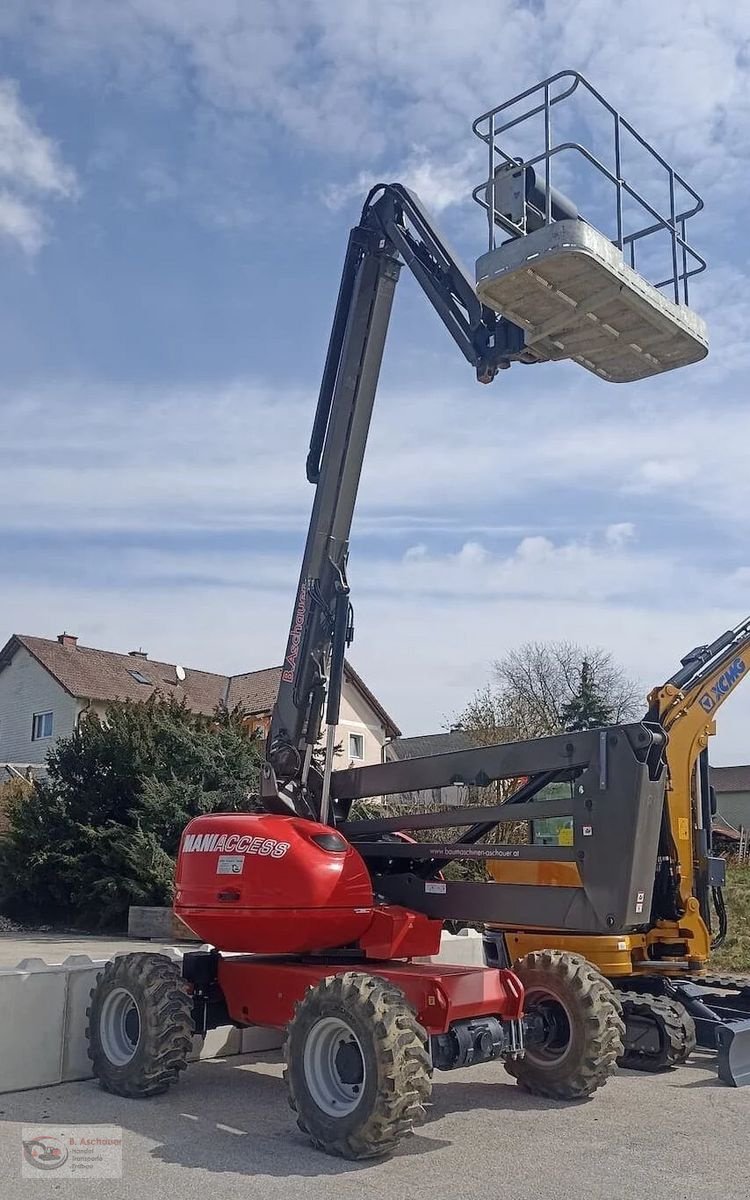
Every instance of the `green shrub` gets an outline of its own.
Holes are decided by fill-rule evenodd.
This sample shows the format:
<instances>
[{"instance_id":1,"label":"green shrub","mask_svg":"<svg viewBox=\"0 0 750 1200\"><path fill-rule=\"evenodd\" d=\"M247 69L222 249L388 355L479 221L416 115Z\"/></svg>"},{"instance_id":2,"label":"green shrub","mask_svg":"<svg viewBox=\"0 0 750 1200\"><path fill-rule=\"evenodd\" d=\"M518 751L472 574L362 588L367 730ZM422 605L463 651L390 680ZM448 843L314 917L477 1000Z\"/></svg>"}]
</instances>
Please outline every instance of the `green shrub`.
<instances>
[{"instance_id":1,"label":"green shrub","mask_svg":"<svg viewBox=\"0 0 750 1200\"><path fill-rule=\"evenodd\" d=\"M163 905L171 902L174 861L182 829L192 817L206 812L254 810L261 756L260 740L246 731L239 713L220 709L211 718L195 714L183 704L159 698L110 706L104 721L88 719L68 738L60 740L48 756L48 780L8 803L9 830L0 843L0 906L12 917L101 928L124 925L130 904Z\"/></svg>"},{"instance_id":2,"label":"green shrub","mask_svg":"<svg viewBox=\"0 0 750 1200\"><path fill-rule=\"evenodd\" d=\"M730 863L728 867L725 894L729 928L725 944L718 949L712 957L712 965L717 968L740 972L750 972L750 864Z\"/></svg>"}]
</instances>

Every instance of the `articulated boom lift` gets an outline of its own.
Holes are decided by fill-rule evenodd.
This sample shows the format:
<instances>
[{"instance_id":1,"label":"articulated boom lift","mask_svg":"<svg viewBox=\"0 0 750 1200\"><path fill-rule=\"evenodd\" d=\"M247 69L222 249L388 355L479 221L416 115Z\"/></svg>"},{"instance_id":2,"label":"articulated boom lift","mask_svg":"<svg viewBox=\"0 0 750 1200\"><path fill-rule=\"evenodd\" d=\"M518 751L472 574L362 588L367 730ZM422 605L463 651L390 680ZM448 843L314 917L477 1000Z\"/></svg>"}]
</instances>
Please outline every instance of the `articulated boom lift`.
<instances>
[{"instance_id":1,"label":"articulated boom lift","mask_svg":"<svg viewBox=\"0 0 750 1200\"><path fill-rule=\"evenodd\" d=\"M570 893L561 928L589 934L637 929L652 895L665 788L665 734L658 723L645 722L354 770L332 771L346 648L354 632L346 565L350 529L396 281L405 264L483 384L511 365L569 358L611 382L640 378L692 362L706 354L705 329L687 306L688 279L705 265L685 241L685 223L702 205L695 193L578 74L564 71L479 119L474 128L489 151L489 175L475 195L488 213L489 243L473 285L414 195L397 182L373 188L350 235L307 461L315 496L260 786L260 813L211 814L194 819L184 831L176 871L175 912L214 949L185 955L181 971L160 956L126 955L107 967L93 994L89 1037L95 1071L105 1088L127 1095L151 1095L169 1086L186 1063L190 1034L226 1022L286 1028L287 1084L298 1122L318 1147L352 1159L387 1154L424 1114L433 1071L499 1059L527 1090L555 1098L585 1098L605 1082L622 1047L623 1024L615 990L582 956L544 947L513 966L446 966L428 960L438 952L443 919L550 922L560 894L556 887L445 881L442 870L452 860L507 858L540 866L552 857L549 846L488 846L482 839L508 817L502 804L366 821L349 819L354 800L463 782L475 786L526 776L517 798L530 801L553 779L575 780L570 801L534 801L534 817L572 816L577 833L562 857L579 865L580 883ZM612 186L615 241L591 226L551 184L552 159L565 148L583 156ZM551 141L552 109L580 89L596 99L613 119L613 171L577 143ZM621 160L624 136L634 136L667 172L669 211L660 214L625 181ZM670 246L673 275L652 285L635 270L635 244L656 233ZM541 112L544 118L544 148L525 158L509 154L496 139ZM403 832L463 827L457 841L413 842ZM647 224L626 230L624 200L640 203ZM326 716L324 766L315 760ZM678 212L677 195L688 195L688 208ZM497 246L497 227L510 237Z\"/></svg>"}]
</instances>

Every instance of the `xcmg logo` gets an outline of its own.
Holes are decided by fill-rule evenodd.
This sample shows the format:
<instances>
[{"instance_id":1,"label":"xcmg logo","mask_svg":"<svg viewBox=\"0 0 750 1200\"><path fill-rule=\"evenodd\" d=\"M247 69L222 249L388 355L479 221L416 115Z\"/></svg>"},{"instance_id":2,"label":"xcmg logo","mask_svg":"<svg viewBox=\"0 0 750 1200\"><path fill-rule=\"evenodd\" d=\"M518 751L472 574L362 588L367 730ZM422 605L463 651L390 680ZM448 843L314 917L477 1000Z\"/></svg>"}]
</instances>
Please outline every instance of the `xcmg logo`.
<instances>
[{"instance_id":1,"label":"xcmg logo","mask_svg":"<svg viewBox=\"0 0 750 1200\"><path fill-rule=\"evenodd\" d=\"M704 710L710 713L722 699L728 695L743 675L747 668L745 663L739 656L731 664L726 671L722 673L715 683L711 685L710 689L699 698L699 703Z\"/></svg>"}]
</instances>

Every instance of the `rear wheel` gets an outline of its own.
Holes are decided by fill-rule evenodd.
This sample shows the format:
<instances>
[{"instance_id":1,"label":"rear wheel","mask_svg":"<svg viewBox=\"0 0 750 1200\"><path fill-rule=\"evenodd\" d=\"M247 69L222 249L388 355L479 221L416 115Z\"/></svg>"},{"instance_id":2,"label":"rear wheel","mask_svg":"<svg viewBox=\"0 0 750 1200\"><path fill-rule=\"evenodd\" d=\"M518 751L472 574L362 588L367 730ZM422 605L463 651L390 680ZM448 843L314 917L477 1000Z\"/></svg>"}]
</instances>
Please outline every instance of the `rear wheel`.
<instances>
[{"instance_id":1,"label":"rear wheel","mask_svg":"<svg viewBox=\"0 0 750 1200\"><path fill-rule=\"evenodd\" d=\"M193 1035L192 1002L178 964L162 954L126 954L111 960L97 978L87 1013L88 1054L93 1064L93 1072L105 1090L131 1098L146 1098L161 1093L178 1080L180 1071L185 1069Z\"/></svg>"},{"instance_id":2,"label":"rear wheel","mask_svg":"<svg viewBox=\"0 0 750 1200\"><path fill-rule=\"evenodd\" d=\"M606 979L581 956L555 950L531 952L512 966L525 988L525 1054L506 1063L506 1069L526 1092L550 1098L571 1100L586 1098L604 1084L614 1068L616 1059L622 1052L624 1027L616 993Z\"/></svg>"},{"instance_id":3,"label":"rear wheel","mask_svg":"<svg viewBox=\"0 0 750 1200\"><path fill-rule=\"evenodd\" d=\"M289 1027L285 1048L286 1076L291 1107L297 1114L298 1125L318 1148L330 1154L354 1160L381 1157L391 1153L423 1117L431 1092L431 1069L427 1035L401 991L390 982L362 973L349 972L325 979L306 992Z\"/></svg>"},{"instance_id":4,"label":"rear wheel","mask_svg":"<svg viewBox=\"0 0 750 1200\"><path fill-rule=\"evenodd\" d=\"M696 1047L696 1032L694 1020L682 1003L663 996L656 996L629 991L619 991L619 996L622 1006L625 1026L624 1052L618 1059L618 1066L628 1069L654 1073L666 1071L685 1062Z\"/></svg>"}]
</instances>

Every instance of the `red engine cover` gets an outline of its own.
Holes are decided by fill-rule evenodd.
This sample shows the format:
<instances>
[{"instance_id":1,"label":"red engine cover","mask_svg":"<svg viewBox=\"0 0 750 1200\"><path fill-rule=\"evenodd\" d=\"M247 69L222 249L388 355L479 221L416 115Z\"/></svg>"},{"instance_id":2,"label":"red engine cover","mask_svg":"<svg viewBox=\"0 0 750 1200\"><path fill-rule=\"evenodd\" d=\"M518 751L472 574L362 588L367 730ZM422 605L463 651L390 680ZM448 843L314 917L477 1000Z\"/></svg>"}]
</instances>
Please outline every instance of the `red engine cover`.
<instances>
[{"instance_id":1,"label":"red engine cover","mask_svg":"<svg viewBox=\"0 0 750 1200\"><path fill-rule=\"evenodd\" d=\"M336 948L356 942L373 921L373 895L368 871L358 852L330 827L292 816L227 813L202 816L191 821L183 833L176 868L175 912L197 936L221 950L263 954L296 954Z\"/></svg>"}]
</instances>

